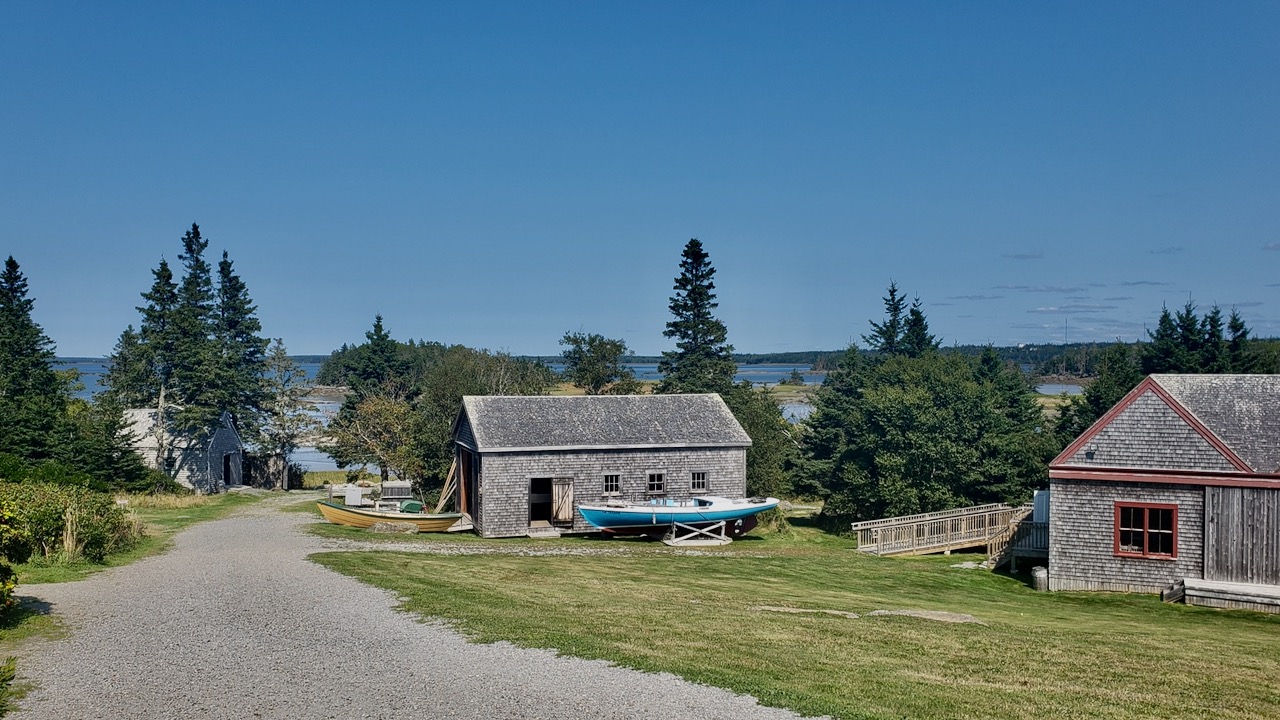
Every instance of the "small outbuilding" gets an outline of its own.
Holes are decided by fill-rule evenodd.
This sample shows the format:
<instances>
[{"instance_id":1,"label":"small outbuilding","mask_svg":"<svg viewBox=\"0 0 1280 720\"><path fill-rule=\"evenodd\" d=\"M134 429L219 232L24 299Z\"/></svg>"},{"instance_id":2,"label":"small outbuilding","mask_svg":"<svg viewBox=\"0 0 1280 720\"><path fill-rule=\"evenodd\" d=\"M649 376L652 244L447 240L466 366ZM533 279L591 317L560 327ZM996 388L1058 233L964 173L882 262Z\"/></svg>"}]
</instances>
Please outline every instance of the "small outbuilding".
<instances>
[{"instance_id":1,"label":"small outbuilding","mask_svg":"<svg viewBox=\"0 0 1280 720\"><path fill-rule=\"evenodd\" d=\"M683 395L567 396L465 396L453 432L460 509L469 514L477 531L483 538L521 536L546 528L557 532L589 532L594 530L575 509L579 502L590 504L613 499L639 501L655 498L683 499L698 495L744 497L746 490L746 451L752 442L718 394Z\"/></svg>"},{"instance_id":2,"label":"small outbuilding","mask_svg":"<svg viewBox=\"0 0 1280 720\"><path fill-rule=\"evenodd\" d=\"M1187 603L1280 612L1280 375L1151 375L1143 381L1049 464L1051 494L1049 578L1050 590L1092 590L1164 593L1167 598L1183 596Z\"/></svg>"},{"instance_id":3,"label":"small outbuilding","mask_svg":"<svg viewBox=\"0 0 1280 720\"><path fill-rule=\"evenodd\" d=\"M202 494L218 493L229 487L243 484L244 445L229 414L223 413L217 424L201 432L191 433L163 433L157 425L158 411L154 408L124 410L126 425L133 438L133 447L147 466L160 470L180 484ZM162 457L158 452L163 437L168 449Z\"/></svg>"}]
</instances>

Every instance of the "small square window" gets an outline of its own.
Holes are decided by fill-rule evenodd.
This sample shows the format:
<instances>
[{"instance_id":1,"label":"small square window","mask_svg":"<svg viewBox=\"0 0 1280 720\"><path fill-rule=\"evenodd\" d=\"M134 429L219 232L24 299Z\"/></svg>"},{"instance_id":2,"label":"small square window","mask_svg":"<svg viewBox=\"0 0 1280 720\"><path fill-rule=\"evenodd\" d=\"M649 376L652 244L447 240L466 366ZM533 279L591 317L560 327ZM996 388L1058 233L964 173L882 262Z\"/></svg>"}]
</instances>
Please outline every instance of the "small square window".
<instances>
[{"instance_id":1,"label":"small square window","mask_svg":"<svg viewBox=\"0 0 1280 720\"><path fill-rule=\"evenodd\" d=\"M652 494L661 494L665 493L665 477L664 473L648 473L647 493Z\"/></svg>"},{"instance_id":2,"label":"small square window","mask_svg":"<svg viewBox=\"0 0 1280 720\"><path fill-rule=\"evenodd\" d=\"M1176 505L1127 503L1115 503L1115 555L1127 557L1158 558L1177 558L1177 510Z\"/></svg>"},{"instance_id":3,"label":"small square window","mask_svg":"<svg viewBox=\"0 0 1280 720\"><path fill-rule=\"evenodd\" d=\"M706 472L693 472L691 478L691 491L705 491L708 489Z\"/></svg>"},{"instance_id":4,"label":"small square window","mask_svg":"<svg viewBox=\"0 0 1280 720\"><path fill-rule=\"evenodd\" d=\"M616 494L620 493L620 475L616 474L607 474L603 476L603 494Z\"/></svg>"}]
</instances>

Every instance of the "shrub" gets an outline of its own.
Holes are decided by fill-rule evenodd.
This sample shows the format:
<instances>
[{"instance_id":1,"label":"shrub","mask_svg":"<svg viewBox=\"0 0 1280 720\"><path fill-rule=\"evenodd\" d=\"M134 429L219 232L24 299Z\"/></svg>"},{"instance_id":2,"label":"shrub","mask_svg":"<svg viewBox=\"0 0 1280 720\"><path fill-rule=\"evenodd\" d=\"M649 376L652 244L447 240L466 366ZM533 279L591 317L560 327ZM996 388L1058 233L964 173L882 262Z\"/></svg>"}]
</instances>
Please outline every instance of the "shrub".
<instances>
[{"instance_id":1,"label":"shrub","mask_svg":"<svg viewBox=\"0 0 1280 720\"><path fill-rule=\"evenodd\" d=\"M4 716L14 709L14 702L15 696L12 685L16 675L16 657L8 657L0 666L0 716Z\"/></svg>"},{"instance_id":2,"label":"shrub","mask_svg":"<svg viewBox=\"0 0 1280 720\"><path fill-rule=\"evenodd\" d=\"M0 483L0 504L9 503L15 518L16 526L22 537L6 555L10 560L21 562L36 554L46 562L70 562L81 559L102 563L107 554L128 549L142 537L141 525L133 515L117 504L111 495L80 488L47 483L29 483Z\"/></svg>"}]
</instances>

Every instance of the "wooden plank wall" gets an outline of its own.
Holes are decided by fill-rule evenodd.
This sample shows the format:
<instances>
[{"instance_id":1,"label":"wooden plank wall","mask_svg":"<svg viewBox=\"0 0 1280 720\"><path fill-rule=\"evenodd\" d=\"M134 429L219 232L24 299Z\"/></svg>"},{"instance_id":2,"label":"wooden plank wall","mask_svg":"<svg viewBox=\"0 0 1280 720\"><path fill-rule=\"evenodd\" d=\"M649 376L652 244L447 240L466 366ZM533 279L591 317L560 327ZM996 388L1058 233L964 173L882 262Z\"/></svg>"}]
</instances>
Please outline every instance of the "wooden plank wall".
<instances>
[{"instance_id":1,"label":"wooden plank wall","mask_svg":"<svg viewBox=\"0 0 1280 720\"><path fill-rule=\"evenodd\" d=\"M1280 585L1280 491L1260 488L1208 487L1205 496L1205 542L1204 577L1209 580Z\"/></svg>"}]
</instances>

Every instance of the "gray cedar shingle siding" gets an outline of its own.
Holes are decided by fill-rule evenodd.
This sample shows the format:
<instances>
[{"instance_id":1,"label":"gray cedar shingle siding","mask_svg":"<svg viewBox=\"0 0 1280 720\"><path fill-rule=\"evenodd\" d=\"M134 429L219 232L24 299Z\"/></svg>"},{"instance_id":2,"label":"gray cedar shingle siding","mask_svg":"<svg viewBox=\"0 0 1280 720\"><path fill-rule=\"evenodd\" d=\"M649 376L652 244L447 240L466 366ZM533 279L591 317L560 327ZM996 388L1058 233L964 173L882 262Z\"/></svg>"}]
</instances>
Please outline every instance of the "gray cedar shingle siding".
<instances>
[{"instance_id":1,"label":"gray cedar shingle siding","mask_svg":"<svg viewBox=\"0 0 1280 720\"><path fill-rule=\"evenodd\" d=\"M1150 390L1139 397L1074 454L1066 464L1078 466L1178 469L1190 468L1227 471L1236 469L1227 459L1157 395ZM1094 456L1091 460L1087 455L1092 447Z\"/></svg>"},{"instance_id":2,"label":"gray cedar shingle siding","mask_svg":"<svg viewBox=\"0 0 1280 720\"><path fill-rule=\"evenodd\" d=\"M692 472L707 472L708 490L696 494L741 497L745 492L745 448L699 448L686 450L676 449L594 451L547 451L543 452L486 454L482 462L481 514L476 525L482 537L502 537L524 535L529 529L529 480L540 477L573 479L574 505L598 503L607 498L602 492L604 474L620 475L620 497L636 500L645 499L649 472L665 472L666 491L662 496L672 498L691 498L690 484ZM561 528L562 532L590 532L595 530L575 511L573 526Z\"/></svg>"},{"instance_id":3,"label":"gray cedar shingle siding","mask_svg":"<svg viewBox=\"0 0 1280 720\"><path fill-rule=\"evenodd\" d=\"M1113 590L1155 592L1183 578L1280 585L1280 494L1275 475L1280 464L1280 375L1152 375L1049 465L1052 505L1050 524L1050 588L1057 590ZM1176 560L1116 557L1114 504L1119 502L1176 504L1178 511L1178 554Z\"/></svg>"},{"instance_id":4,"label":"gray cedar shingle siding","mask_svg":"<svg viewBox=\"0 0 1280 720\"><path fill-rule=\"evenodd\" d=\"M1051 480L1049 584L1051 590L1092 590L1138 592L1157 592L1183 577L1201 578L1203 574L1203 525L1204 491L1202 487L1131 483ZM1164 503L1177 505L1177 558L1173 560L1117 557L1114 552L1114 507L1116 502Z\"/></svg>"},{"instance_id":5,"label":"gray cedar shingle siding","mask_svg":"<svg viewBox=\"0 0 1280 720\"><path fill-rule=\"evenodd\" d=\"M603 484L605 474L620 475L619 497L631 500L646 499L649 472L662 472L665 476L664 498L690 498L692 472L706 472L708 485L699 495L745 496L746 450L751 441L718 395L610 396L469 396L463 398L463 406L454 427L454 441L480 457L480 491L474 521L482 537L519 536L528 532L530 519L530 481L535 478L571 479L574 505L604 501ZM562 532L594 531L575 510L572 527L561 527Z\"/></svg>"},{"instance_id":6,"label":"gray cedar shingle siding","mask_svg":"<svg viewBox=\"0 0 1280 720\"><path fill-rule=\"evenodd\" d=\"M175 464L170 474L177 483L201 493L217 493L229 486L242 484L243 443L226 413L212 432L194 436L175 434L168 439ZM163 460L156 457L158 442L154 431L157 413L156 409L131 409L123 412L126 424L134 439L133 446L146 465L162 470ZM231 477L224 477L223 459L225 455L231 455Z\"/></svg>"}]
</instances>

